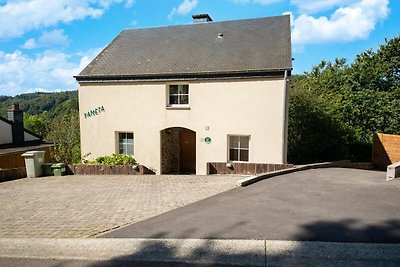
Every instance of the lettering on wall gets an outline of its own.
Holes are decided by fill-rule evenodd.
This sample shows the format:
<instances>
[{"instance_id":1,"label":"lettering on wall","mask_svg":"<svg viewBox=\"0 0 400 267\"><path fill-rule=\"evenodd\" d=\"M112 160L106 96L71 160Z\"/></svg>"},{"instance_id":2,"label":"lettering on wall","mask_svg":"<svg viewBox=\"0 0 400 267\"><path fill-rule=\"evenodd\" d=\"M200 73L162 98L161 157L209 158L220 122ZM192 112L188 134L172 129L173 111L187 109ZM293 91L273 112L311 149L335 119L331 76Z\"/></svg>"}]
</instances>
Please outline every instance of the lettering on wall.
<instances>
[{"instance_id":1,"label":"lettering on wall","mask_svg":"<svg viewBox=\"0 0 400 267\"><path fill-rule=\"evenodd\" d=\"M105 110L104 106L99 106L101 107L98 107L89 111L85 112L84 111L84 115L85 119L88 118L99 115L101 113L105 112Z\"/></svg>"}]
</instances>

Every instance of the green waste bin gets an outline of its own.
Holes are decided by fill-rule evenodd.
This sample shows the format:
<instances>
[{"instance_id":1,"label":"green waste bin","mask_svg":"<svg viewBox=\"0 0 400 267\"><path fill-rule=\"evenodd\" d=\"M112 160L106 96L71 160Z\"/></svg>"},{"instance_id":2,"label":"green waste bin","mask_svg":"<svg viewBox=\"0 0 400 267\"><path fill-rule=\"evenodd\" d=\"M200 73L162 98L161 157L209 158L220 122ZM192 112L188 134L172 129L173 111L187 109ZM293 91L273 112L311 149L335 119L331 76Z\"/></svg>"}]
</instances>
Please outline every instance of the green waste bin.
<instances>
[{"instance_id":1,"label":"green waste bin","mask_svg":"<svg viewBox=\"0 0 400 267\"><path fill-rule=\"evenodd\" d=\"M55 177L56 176L61 176L65 175L66 171L65 164L63 163L56 163L51 166L51 167L53 171Z\"/></svg>"},{"instance_id":2,"label":"green waste bin","mask_svg":"<svg viewBox=\"0 0 400 267\"><path fill-rule=\"evenodd\" d=\"M55 175L53 173L52 165L54 164L50 163L46 163L41 166L42 168L43 177L44 176L51 176Z\"/></svg>"}]
</instances>

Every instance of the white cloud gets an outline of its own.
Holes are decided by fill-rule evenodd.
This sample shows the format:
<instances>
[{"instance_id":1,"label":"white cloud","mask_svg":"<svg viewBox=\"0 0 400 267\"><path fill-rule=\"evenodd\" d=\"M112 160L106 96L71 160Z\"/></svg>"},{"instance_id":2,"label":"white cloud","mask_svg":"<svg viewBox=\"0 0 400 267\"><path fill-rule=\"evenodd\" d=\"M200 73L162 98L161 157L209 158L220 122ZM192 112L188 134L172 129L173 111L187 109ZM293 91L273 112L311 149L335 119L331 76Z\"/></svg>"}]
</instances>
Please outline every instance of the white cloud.
<instances>
[{"instance_id":1,"label":"white cloud","mask_svg":"<svg viewBox=\"0 0 400 267\"><path fill-rule=\"evenodd\" d=\"M86 17L97 18L101 16L109 6L115 3L126 3L128 6L133 4L133 0L58 0L54 1L44 0L29 0L25 1L15 0L7 1L4 5L0 5L0 39L14 38L21 36L25 33L34 30L54 26L60 23L68 23L77 20L85 19Z\"/></svg>"},{"instance_id":2,"label":"white cloud","mask_svg":"<svg viewBox=\"0 0 400 267\"><path fill-rule=\"evenodd\" d=\"M339 7L329 18L325 16L315 17L309 15L303 14L293 20L292 29L292 39L294 46L301 46L305 44L344 41L352 41L360 39L364 39L368 37L370 33L374 30L377 23L385 19L388 15L389 11L388 4L388 0L361 0L356 3L346 6Z\"/></svg>"},{"instance_id":3,"label":"white cloud","mask_svg":"<svg viewBox=\"0 0 400 267\"><path fill-rule=\"evenodd\" d=\"M186 15L192 11L197 5L198 4L198 0L185 0L177 7L175 7L173 8L168 16L168 19L172 19L173 16L177 14L182 16Z\"/></svg>"},{"instance_id":4,"label":"white cloud","mask_svg":"<svg viewBox=\"0 0 400 267\"><path fill-rule=\"evenodd\" d=\"M290 0L290 3L298 8L301 13L307 13L307 14L319 12L329 10L340 6L352 4L358 1L356 0L321 0L317 1L313 0Z\"/></svg>"},{"instance_id":5,"label":"white cloud","mask_svg":"<svg viewBox=\"0 0 400 267\"><path fill-rule=\"evenodd\" d=\"M281 2L285 0L233 0L234 3L240 4L257 3L255 4L268 5L274 3Z\"/></svg>"},{"instance_id":6,"label":"white cloud","mask_svg":"<svg viewBox=\"0 0 400 267\"><path fill-rule=\"evenodd\" d=\"M27 49L32 49L37 48L37 45L35 39L31 38L27 40L22 46L22 48Z\"/></svg>"},{"instance_id":7,"label":"white cloud","mask_svg":"<svg viewBox=\"0 0 400 267\"><path fill-rule=\"evenodd\" d=\"M37 41L36 40L32 38L26 41L22 47L22 48L26 49L30 49L46 47L63 46L67 46L69 43L69 37L64 34L64 30L60 29L54 29L56 30L48 31L44 31Z\"/></svg>"},{"instance_id":8,"label":"white cloud","mask_svg":"<svg viewBox=\"0 0 400 267\"><path fill-rule=\"evenodd\" d=\"M133 6L135 2L135 0L127 0L125 4L125 8L129 8Z\"/></svg>"},{"instance_id":9,"label":"white cloud","mask_svg":"<svg viewBox=\"0 0 400 267\"><path fill-rule=\"evenodd\" d=\"M47 50L42 53L38 54L32 59L18 50L12 53L7 53L0 51L0 95L14 95L28 92L41 91L55 91L77 89L77 84L72 76L77 74L99 53L100 49L95 49L79 55L68 55L59 51ZM78 57L78 60L73 60L74 57Z\"/></svg>"}]
</instances>

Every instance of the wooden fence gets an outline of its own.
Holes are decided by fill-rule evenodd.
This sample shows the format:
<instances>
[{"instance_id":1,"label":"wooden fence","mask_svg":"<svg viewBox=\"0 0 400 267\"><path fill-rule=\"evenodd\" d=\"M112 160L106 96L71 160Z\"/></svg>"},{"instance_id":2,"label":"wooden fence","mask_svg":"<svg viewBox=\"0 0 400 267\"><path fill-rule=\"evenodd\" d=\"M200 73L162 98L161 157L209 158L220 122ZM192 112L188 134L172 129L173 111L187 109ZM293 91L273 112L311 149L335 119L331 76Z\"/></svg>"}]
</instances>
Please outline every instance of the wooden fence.
<instances>
[{"instance_id":1,"label":"wooden fence","mask_svg":"<svg viewBox=\"0 0 400 267\"><path fill-rule=\"evenodd\" d=\"M133 165L110 165L112 166L106 165L67 165L67 174L80 175L139 175L154 174L154 172L146 167L142 165L138 165L136 169Z\"/></svg>"},{"instance_id":2,"label":"wooden fence","mask_svg":"<svg viewBox=\"0 0 400 267\"><path fill-rule=\"evenodd\" d=\"M250 163L227 163L232 165L228 166L226 162L213 162L207 164L208 170L208 174L234 174L249 175L253 175L265 173L273 171L281 170L291 168L294 166L291 164L272 164Z\"/></svg>"},{"instance_id":3,"label":"wooden fence","mask_svg":"<svg viewBox=\"0 0 400 267\"><path fill-rule=\"evenodd\" d=\"M382 170L386 170L387 166L391 164L396 162L400 162L400 135L394 135L378 133L374 135L373 139L372 154L372 162L376 168Z\"/></svg>"},{"instance_id":4,"label":"wooden fence","mask_svg":"<svg viewBox=\"0 0 400 267\"><path fill-rule=\"evenodd\" d=\"M27 151L33 149L24 150L20 150L20 149L16 152L12 152L2 155L0 155L0 169L8 169L25 167L25 163L24 159L21 155ZM33 150L45 151L45 162L53 162L53 161L50 154L50 147L44 147L46 148L35 149Z\"/></svg>"}]
</instances>

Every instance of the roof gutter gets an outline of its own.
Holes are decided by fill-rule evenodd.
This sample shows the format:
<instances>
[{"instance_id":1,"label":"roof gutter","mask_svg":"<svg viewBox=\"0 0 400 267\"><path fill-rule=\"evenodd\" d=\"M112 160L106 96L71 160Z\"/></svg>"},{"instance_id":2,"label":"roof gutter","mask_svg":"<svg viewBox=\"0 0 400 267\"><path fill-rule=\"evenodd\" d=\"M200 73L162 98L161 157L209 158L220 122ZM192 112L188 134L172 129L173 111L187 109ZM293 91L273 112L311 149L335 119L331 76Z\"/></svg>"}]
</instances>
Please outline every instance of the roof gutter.
<instances>
[{"instance_id":1,"label":"roof gutter","mask_svg":"<svg viewBox=\"0 0 400 267\"><path fill-rule=\"evenodd\" d=\"M175 74L171 73L159 74L128 75L78 75L74 76L79 83L96 82L120 82L143 81L159 81L182 80L204 80L227 79L246 79L250 78L271 77L284 77L285 72L290 74L291 69L275 69L273 70L254 70L240 71L218 72L187 73L179 73Z\"/></svg>"}]
</instances>

